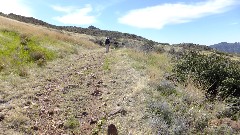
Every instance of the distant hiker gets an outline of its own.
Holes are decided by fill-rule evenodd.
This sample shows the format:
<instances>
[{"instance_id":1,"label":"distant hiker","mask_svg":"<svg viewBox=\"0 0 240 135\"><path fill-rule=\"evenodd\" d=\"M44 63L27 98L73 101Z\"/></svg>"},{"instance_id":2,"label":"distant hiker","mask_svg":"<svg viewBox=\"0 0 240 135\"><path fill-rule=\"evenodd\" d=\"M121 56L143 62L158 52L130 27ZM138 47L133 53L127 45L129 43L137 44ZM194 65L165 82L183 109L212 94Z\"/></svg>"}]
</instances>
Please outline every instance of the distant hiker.
<instances>
[{"instance_id":1,"label":"distant hiker","mask_svg":"<svg viewBox=\"0 0 240 135\"><path fill-rule=\"evenodd\" d=\"M108 36L105 41L106 49L106 53L110 52L109 51L110 44L110 40Z\"/></svg>"}]
</instances>

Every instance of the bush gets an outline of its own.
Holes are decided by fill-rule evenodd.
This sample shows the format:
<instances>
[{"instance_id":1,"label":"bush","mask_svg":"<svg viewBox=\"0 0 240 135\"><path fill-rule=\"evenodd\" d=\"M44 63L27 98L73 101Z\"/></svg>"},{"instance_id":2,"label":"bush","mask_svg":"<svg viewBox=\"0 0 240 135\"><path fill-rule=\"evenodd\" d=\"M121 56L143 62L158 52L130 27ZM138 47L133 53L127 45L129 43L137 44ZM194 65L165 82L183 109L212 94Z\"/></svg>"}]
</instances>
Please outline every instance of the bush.
<instances>
[{"instance_id":1,"label":"bush","mask_svg":"<svg viewBox=\"0 0 240 135\"><path fill-rule=\"evenodd\" d=\"M165 47L158 45L160 46L154 46L155 53L156 52L160 54L166 52L164 48Z\"/></svg>"},{"instance_id":2,"label":"bush","mask_svg":"<svg viewBox=\"0 0 240 135\"><path fill-rule=\"evenodd\" d=\"M67 130L67 128L72 129L79 127L80 123L79 125L79 120L74 117L70 117L65 123L64 126Z\"/></svg>"},{"instance_id":3,"label":"bush","mask_svg":"<svg viewBox=\"0 0 240 135\"><path fill-rule=\"evenodd\" d=\"M33 51L35 52L31 52L30 55L31 59L35 60L33 61L39 61L37 60L43 59L44 61L45 57L44 53L37 51Z\"/></svg>"},{"instance_id":4,"label":"bush","mask_svg":"<svg viewBox=\"0 0 240 135\"><path fill-rule=\"evenodd\" d=\"M195 83L202 88L206 89L208 99L213 99L217 97L218 97L223 100L229 98L235 97L239 97L240 95L240 79L239 81L240 75L240 69L239 62L235 61L233 61L220 55L213 54L209 55L203 55L197 52L195 52L191 51L183 56L181 61L176 64L173 70L176 74L177 77L180 82L185 82L187 81L189 77L193 78Z\"/></svg>"}]
</instances>

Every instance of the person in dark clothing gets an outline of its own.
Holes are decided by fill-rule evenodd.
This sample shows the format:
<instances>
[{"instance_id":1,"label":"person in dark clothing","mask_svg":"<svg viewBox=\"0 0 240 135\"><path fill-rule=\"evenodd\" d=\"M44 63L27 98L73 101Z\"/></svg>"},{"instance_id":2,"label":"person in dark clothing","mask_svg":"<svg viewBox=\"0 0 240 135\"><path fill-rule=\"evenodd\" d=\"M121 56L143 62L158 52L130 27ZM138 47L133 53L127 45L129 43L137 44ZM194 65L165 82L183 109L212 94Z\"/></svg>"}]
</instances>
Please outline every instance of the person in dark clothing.
<instances>
[{"instance_id":1,"label":"person in dark clothing","mask_svg":"<svg viewBox=\"0 0 240 135\"><path fill-rule=\"evenodd\" d=\"M105 41L106 49L106 53L110 52L109 51L110 44L110 40L108 36Z\"/></svg>"}]
</instances>

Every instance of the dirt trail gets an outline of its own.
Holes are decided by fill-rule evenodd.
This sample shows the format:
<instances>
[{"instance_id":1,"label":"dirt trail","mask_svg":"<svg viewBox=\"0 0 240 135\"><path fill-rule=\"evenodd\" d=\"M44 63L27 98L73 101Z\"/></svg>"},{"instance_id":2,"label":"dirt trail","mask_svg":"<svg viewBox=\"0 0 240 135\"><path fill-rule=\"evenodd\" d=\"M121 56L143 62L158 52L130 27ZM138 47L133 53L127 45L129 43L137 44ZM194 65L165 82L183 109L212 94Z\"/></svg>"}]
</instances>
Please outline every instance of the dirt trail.
<instances>
[{"instance_id":1,"label":"dirt trail","mask_svg":"<svg viewBox=\"0 0 240 135\"><path fill-rule=\"evenodd\" d=\"M29 101L23 104L23 109L25 109L30 120L31 129L33 133L42 134L94 134L107 134L107 129L108 125L113 124L117 127L119 134L151 134L151 130L146 119L144 119L146 98L146 94L144 91L147 85L147 78L144 73L141 73L135 70L131 66L131 61L123 50L113 51L107 54L104 53L104 48L89 50L80 49L79 54L71 55L65 58L49 62L45 68L32 69L31 73L33 81L23 84L27 87L30 86L33 92L35 91L34 95L28 97Z\"/></svg>"}]
</instances>

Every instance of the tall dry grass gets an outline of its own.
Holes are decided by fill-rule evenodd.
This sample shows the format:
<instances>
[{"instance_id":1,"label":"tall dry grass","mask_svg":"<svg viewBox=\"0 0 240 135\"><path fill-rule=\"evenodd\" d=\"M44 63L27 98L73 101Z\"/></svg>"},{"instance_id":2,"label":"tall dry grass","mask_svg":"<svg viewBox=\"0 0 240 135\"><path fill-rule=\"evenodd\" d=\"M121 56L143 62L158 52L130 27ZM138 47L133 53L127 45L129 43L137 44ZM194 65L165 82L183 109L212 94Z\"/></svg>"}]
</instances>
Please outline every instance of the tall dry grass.
<instances>
[{"instance_id":1,"label":"tall dry grass","mask_svg":"<svg viewBox=\"0 0 240 135\"><path fill-rule=\"evenodd\" d=\"M6 29L12 31L16 31L22 34L24 34L30 36L35 36L39 38L43 38L47 37L52 39L59 40L64 42L68 42L74 44L80 45L87 48L93 48L97 47L93 42L89 41L89 36L82 34L74 34L69 32L65 32L57 30L44 27L31 24L29 24L21 22L0 16L0 29Z\"/></svg>"}]
</instances>

